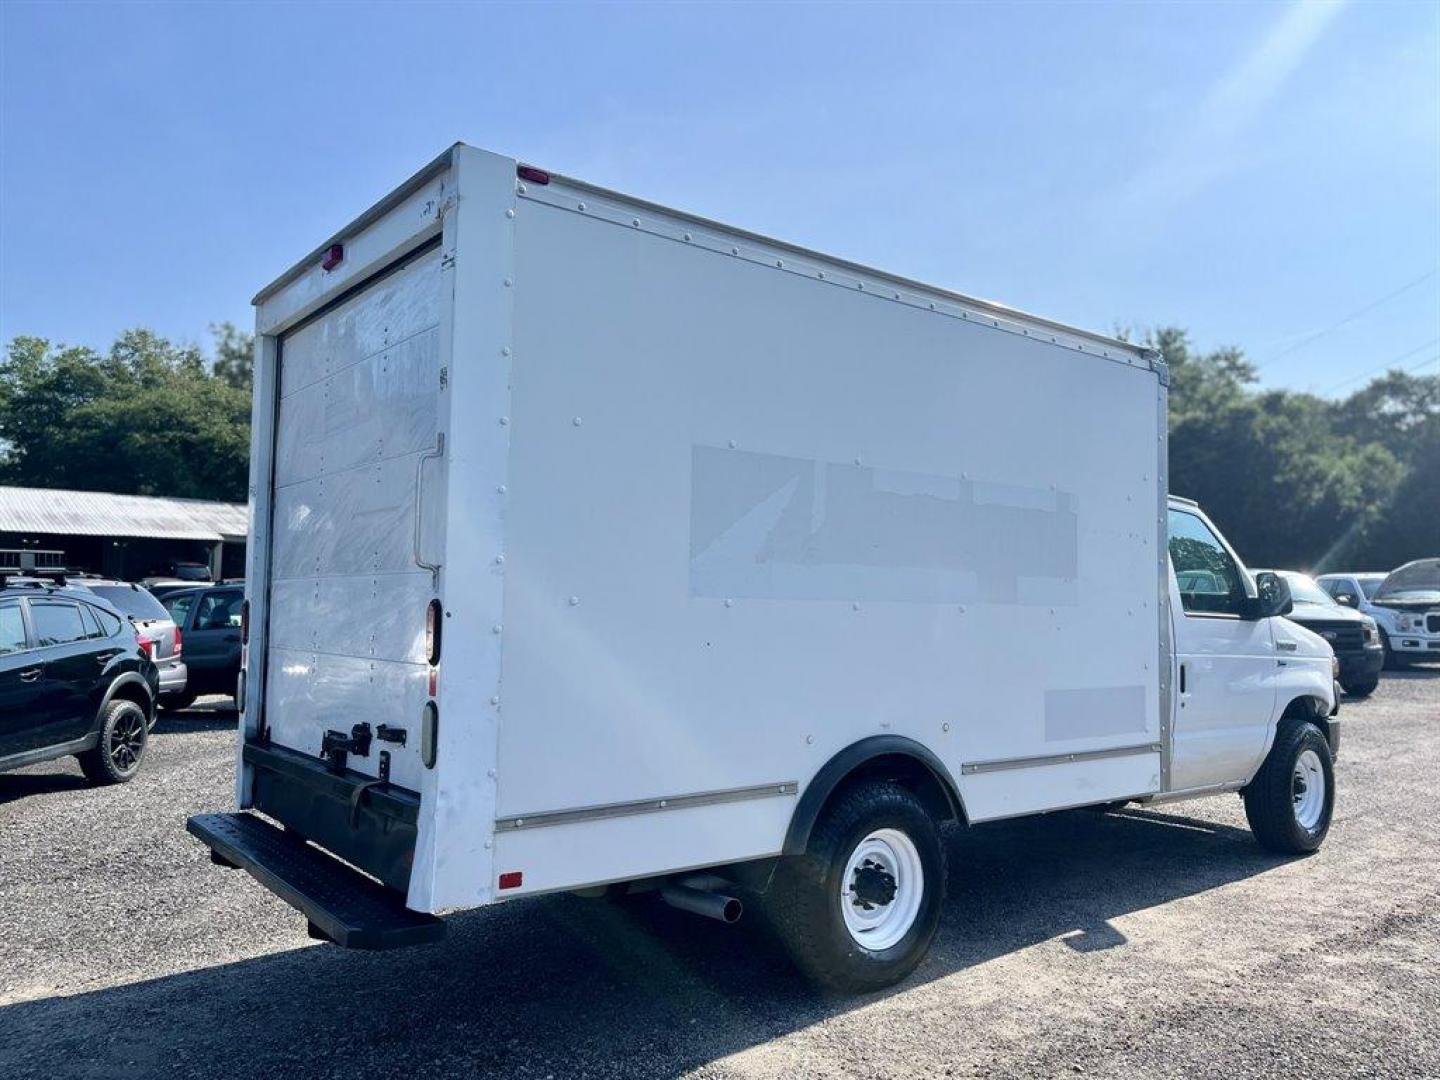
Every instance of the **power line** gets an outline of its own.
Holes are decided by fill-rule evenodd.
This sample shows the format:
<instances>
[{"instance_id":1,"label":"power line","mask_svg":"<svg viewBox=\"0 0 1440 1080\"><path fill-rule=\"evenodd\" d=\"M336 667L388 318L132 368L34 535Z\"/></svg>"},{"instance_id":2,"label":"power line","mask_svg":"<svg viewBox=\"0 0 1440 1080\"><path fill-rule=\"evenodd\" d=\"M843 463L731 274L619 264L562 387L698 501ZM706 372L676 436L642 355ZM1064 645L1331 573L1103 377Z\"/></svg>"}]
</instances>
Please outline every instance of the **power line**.
<instances>
[{"instance_id":1,"label":"power line","mask_svg":"<svg viewBox=\"0 0 1440 1080\"><path fill-rule=\"evenodd\" d=\"M1299 341L1273 355L1262 364L1256 365L1256 369L1269 365L1307 346L1317 340L1339 329L1417 286L1434 277L1440 272L1440 267L1434 267L1429 271L1403 285L1392 292L1352 312L1336 322L1303 338Z\"/></svg>"},{"instance_id":2,"label":"power line","mask_svg":"<svg viewBox=\"0 0 1440 1080\"><path fill-rule=\"evenodd\" d=\"M1327 395L1343 387L1372 375L1388 370L1397 364L1424 350L1429 348L1440 342L1440 338L1435 338L1411 349L1403 353L1384 364L1345 379L1321 392ZM1433 362L1433 358L1406 370L1412 371Z\"/></svg>"}]
</instances>

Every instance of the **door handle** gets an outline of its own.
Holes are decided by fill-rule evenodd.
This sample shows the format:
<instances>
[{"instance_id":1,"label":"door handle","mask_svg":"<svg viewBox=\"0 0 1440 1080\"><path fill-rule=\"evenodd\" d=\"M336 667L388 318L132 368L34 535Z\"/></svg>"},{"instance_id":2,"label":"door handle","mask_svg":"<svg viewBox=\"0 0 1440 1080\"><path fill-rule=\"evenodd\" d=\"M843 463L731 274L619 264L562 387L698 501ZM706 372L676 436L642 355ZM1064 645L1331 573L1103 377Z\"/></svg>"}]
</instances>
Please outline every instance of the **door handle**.
<instances>
[{"instance_id":1,"label":"door handle","mask_svg":"<svg viewBox=\"0 0 1440 1080\"><path fill-rule=\"evenodd\" d=\"M1184 694L1187 690L1187 677L1186 664L1182 663L1179 666L1179 693Z\"/></svg>"},{"instance_id":2,"label":"door handle","mask_svg":"<svg viewBox=\"0 0 1440 1080\"><path fill-rule=\"evenodd\" d=\"M21 672L19 675L20 680L27 683L36 681L40 676L43 669L39 668L33 668Z\"/></svg>"},{"instance_id":3,"label":"door handle","mask_svg":"<svg viewBox=\"0 0 1440 1080\"><path fill-rule=\"evenodd\" d=\"M424 451L419 455L416 466L414 531L413 535L412 556L414 563L419 567L430 571L432 576L432 585L438 583L440 563L427 561L422 554L423 500L424 491L423 482L425 461L444 457L445 439L445 432L438 432L435 447Z\"/></svg>"}]
</instances>

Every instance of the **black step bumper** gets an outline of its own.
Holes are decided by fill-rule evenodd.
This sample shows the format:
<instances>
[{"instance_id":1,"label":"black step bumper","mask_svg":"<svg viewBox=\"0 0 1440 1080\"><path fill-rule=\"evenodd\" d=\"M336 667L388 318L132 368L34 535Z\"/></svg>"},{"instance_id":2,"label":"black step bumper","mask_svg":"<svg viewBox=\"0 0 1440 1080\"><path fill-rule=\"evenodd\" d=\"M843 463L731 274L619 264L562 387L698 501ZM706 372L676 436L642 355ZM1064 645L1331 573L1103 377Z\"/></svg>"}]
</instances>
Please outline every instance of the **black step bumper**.
<instances>
[{"instance_id":1,"label":"black step bumper","mask_svg":"<svg viewBox=\"0 0 1440 1080\"><path fill-rule=\"evenodd\" d=\"M432 942L444 936L445 923L434 916L407 910L400 895L315 847L250 813L200 814L188 820L186 829L209 847L218 861L246 870L272 892L306 915L314 931L343 947L378 951Z\"/></svg>"}]
</instances>

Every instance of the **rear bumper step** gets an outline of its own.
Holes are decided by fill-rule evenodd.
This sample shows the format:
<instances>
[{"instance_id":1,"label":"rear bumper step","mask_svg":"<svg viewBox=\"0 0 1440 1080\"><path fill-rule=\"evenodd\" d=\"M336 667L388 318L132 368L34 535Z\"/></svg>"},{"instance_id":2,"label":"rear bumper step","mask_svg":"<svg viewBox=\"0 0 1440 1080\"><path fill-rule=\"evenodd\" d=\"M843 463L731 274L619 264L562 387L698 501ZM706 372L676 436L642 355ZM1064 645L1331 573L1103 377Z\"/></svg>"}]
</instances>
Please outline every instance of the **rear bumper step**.
<instances>
[{"instance_id":1,"label":"rear bumper step","mask_svg":"<svg viewBox=\"0 0 1440 1080\"><path fill-rule=\"evenodd\" d=\"M370 950L390 949L433 942L444 936L445 924L440 918L406 909L399 895L313 846L248 812L197 815L187 820L187 830L210 848L216 859L246 870L263 885L305 915L315 931L342 947Z\"/></svg>"}]
</instances>

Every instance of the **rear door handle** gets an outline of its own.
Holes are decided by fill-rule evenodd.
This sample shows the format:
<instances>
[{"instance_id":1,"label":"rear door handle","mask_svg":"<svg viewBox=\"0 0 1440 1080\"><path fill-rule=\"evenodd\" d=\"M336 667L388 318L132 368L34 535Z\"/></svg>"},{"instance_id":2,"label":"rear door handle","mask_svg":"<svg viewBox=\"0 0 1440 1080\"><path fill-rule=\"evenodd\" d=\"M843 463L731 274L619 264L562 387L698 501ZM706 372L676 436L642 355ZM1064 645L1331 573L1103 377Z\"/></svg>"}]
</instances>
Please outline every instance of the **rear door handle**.
<instances>
[{"instance_id":1,"label":"rear door handle","mask_svg":"<svg viewBox=\"0 0 1440 1080\"><path fill-rule=\"evenodd\" d=\"M43 668L33 668L21 672L19 675L20 680L27 683L36 681L42 673Z\"/></svg>"}]
</instances>

